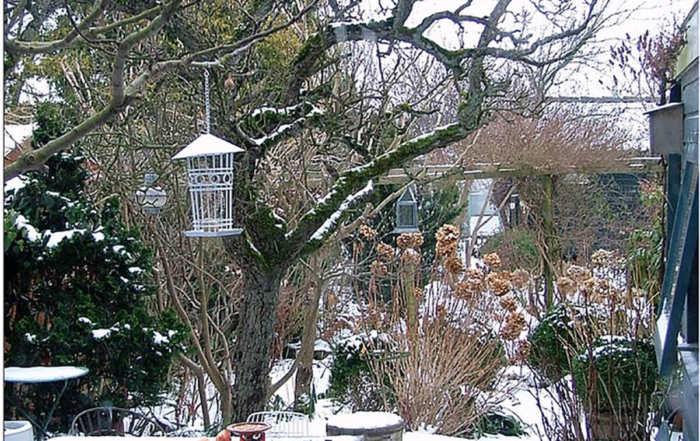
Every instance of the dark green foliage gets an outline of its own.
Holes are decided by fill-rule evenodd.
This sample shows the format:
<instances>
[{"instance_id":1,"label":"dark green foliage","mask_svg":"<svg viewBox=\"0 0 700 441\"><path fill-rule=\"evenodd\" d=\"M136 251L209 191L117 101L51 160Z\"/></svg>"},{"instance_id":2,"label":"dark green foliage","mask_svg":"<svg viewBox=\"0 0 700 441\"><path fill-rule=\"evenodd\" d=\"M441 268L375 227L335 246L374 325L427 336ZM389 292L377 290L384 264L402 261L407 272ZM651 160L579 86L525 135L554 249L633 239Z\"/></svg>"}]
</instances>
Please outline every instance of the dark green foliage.
<instances>
[{"instance_id":1,"label":"dark green foliage","mask_svg":"<svg viewBox=\"0 0 700 441\"><path fill-rule=\"evenodd\" d=\"M500 409L496 408L483 415L480 419L474 430L474 434L478 438L482 437L485 434L510 436L519 437L527 434L521 420L512 415L505 415Z\"/></svg>"},{"instance_id":2,"label":"dark green foliage","mask_svg":"<svg viewBox=\"0 0 700 441\"><path fill-rule=\"evenodd\" d=\"M584 399L584 405L595 406L596 412L610 412L615 411L634 414L640 410L646 415L658 382L656 359L653 343L646 340L631 340L618 337L597 339L591 347L586 350L573 361L573 374L579 395ZM593 402L587 402L592 396L597 399Z\"/></svg>"},{"instance_id":3,"label":"dark green foliage","mask_svg":"<svg viewBox=\"0 0 700 441\"><path fill-rule=\"evenodd\" d=\"M534 270L539 268L540 260L539 252L536 243L536 238L534 232L525 228L516 227L507 229L489 238L480 249L482 255L492 253L496 253L500 256L503 269L513 271L520 269Z\"/></svg>"},{"instance_id":4,"label":"dark green foliage","mask_svg":"<svg viewBox=\"0 0 700 441\"><path fill-rule=\"evenodd\" d=\"M50 141L60 136L65 132L70 129L69 125L64 114L66 107L55 103L46 102L37 104L35 114L37 128L33 131L32 148L40 148Z\"/></svg>"},{"instance_id":5,"label":"dark green foliage","mask_svg":"<svg viewBox=\"0 0 700 441\"><path fill-rule=\"evenodd\" d=\"M636 229L630 233L627 245L627 264L630 272L631 284L645 291L654 298L659 298L655 295L660 291L660 274L662 266L664 235L660 212L664 204L664 194L661 186L650 186L646 192L642 192L640 198L643 205L647 211L651 211L652 222L648 228Z\"/></svg>"},{"instance_id":6,"label":"dark green foliage","mask_svg":"<svg viewBox=\"0 0 700 441\"><path fill-rule=\"evenodd\" d=\"M569 324L570 319L564 305L560 304L550 309L528 338L530 345L529 362L530 366L551 381L556 382L569 372L571 347L575 347L575 341L573 335L573 330Z\"/></svg>"},{"instance_id":7,"label":"dark green foliage","mask_svg":"<svg viewBox=\"0 0 700 441\"><path fill-rule=\"evenodd\" d=\"M127 229L118 219L119 207L116 199L108 200L98 209L83 191L85 174L76 158L68 154L59 154L49 160L47 173L33 173L27 177L20 177L26 184L22 189L6 192L5 217L5 366L72 365L89 367L90 373L79 380L71 382L55 413L56 418L48 430L66 432L73 416L82 410L102 403L128 407L157 403L166 388L169 368L187 335L187 330L170 311L154 317L146 308L147 299L154 295L150 282L151 252L143 246L136 229ZM34 414L43 416L53 401L55 383L29 387L18 397L16 388L7 388L5 393L26 407L32 402ZM13 417L13 408L5 406L5 418Z\"/></svg>"},{"instance_id":8,"label":"dark green foliage","mask_svg":"<svg viewBox=\"0 0 700 441\"><path fill-rule=\"evenodd\" d=\"M384 409L383 397L387 396L388 391L378 385L367 358L369 353L366 339L358 337L339 344L334 351L334 360L331 370L330 386L328 390L328 397L332 398L353 411L379 411Z\"/></svg>"}]
</instances>

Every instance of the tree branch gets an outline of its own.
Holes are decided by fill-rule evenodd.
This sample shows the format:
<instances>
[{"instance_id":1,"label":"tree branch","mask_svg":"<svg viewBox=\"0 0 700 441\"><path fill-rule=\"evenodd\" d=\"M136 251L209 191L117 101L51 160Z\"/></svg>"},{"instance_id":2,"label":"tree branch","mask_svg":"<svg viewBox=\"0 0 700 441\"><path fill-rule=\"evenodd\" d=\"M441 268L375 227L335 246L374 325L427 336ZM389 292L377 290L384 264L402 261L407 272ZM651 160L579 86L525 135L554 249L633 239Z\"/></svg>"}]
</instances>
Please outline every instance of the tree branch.
<instances>
[{"instance_id":1,"label":"tree branch","mask_svg":"<svg viewBox=\"0 0 700 441\"><path fill-rule=\"evenodd\" d=\"M12 40L6 38L4 42L5 48L5 52L9 54L46 54L54 52L67 47L72 44L81 33L91 24L101 16L105 10L107 0L96 0L95 4L83 21L78 26L74 28L62 39L49 42L27 42Z\"/></svg>"}]
</instances>

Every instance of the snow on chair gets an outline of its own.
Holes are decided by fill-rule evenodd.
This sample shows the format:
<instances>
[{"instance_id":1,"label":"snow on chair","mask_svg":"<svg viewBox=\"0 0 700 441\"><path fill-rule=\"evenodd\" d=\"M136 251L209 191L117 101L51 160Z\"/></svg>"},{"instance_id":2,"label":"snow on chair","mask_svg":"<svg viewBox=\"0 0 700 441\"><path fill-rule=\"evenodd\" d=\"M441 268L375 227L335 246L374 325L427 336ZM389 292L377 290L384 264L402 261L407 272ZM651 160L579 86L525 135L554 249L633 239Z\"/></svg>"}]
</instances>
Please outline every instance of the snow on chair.
<instances>
[{"instance_id":1,"label":"snow on chair","mask_svg":"<svg viewBox=\"0 0 700 441\"><path fill-rule=\"evenodd\" d=\"M293 412L273 411L268 412L257 412L252 414L247 418L247 422L258 422L271 424L272 428L265 433L271 438L310 438L309 433L309 419L307 415Z\"/></svg>"}]
</instances>

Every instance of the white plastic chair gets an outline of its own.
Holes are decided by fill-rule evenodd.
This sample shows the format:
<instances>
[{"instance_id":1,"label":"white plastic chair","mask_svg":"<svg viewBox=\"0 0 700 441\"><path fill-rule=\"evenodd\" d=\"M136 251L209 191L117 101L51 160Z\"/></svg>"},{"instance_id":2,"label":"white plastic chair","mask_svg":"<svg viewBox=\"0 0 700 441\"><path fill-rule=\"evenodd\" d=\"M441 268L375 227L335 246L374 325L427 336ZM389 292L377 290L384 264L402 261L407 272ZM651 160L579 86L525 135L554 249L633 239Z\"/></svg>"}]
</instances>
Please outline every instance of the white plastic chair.
<instances>
[{"instance_id":1,"label":"white plastic chair","mask_svg":"<svg viewBox=\"0 0 700 441\"><path fill-rule=\"evenodd\" d=\"M257 412L252 414L247 418L247 422L259 422L271 424L272 427L265 434L272 438L310 438L309 433L309 419L307 415L293 412L270 411L268 412Z\"/></svg>"}]
</instances>

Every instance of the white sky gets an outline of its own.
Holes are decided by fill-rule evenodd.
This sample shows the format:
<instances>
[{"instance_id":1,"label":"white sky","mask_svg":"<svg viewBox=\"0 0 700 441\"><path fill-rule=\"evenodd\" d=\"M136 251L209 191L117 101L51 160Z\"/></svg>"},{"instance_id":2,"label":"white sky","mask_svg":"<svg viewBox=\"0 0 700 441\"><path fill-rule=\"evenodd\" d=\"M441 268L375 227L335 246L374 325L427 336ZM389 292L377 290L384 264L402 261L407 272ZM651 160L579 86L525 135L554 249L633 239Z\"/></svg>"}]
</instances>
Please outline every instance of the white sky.
<instances>
[{"instance_id":1,"label":"white sky","mask_svg":"<svg viewBox=\"0 0 700 441\"><path fill-rule=\"evenodd\" d=\"M616 13L616 18L598 36L597 42L594 47L600 52L600 56L593 60L594 67L582 67L578 65L564 74L568 81L555 91L554 95L581 96L592 96L629 95L627 91L613 90L612 71L608 63L609 59L610 46L621 42L628 33L633 41L647 30L653 35L661 29L668 29L675 18L680 23L691 10L695 0L611 0L607 13ZM432 13L448 10L452 11L462 4L465 0L423 0L417 2L406 24L409 28L415 26ZM433 25L425 34L446 48L453 49L459 47L458 26L448 20L443 20ZM463 13L476 16L484 16L489 14L497 0L482 0L467 8ZM364 19L379 18L379 4L390 6L390 0L365 0L362 6L365 13ZM524 8L532 9L530 0L513 0L508 11L518 12ZM465 34L463 41L467 44L473 42L481 28L472 26L473 32ZM535 16L532 22L539 27L545 24L541 16ZM527 30L536 33L537 29ZM599 79L605 84L600 86Z\"/></svg>"}]
</instances>

